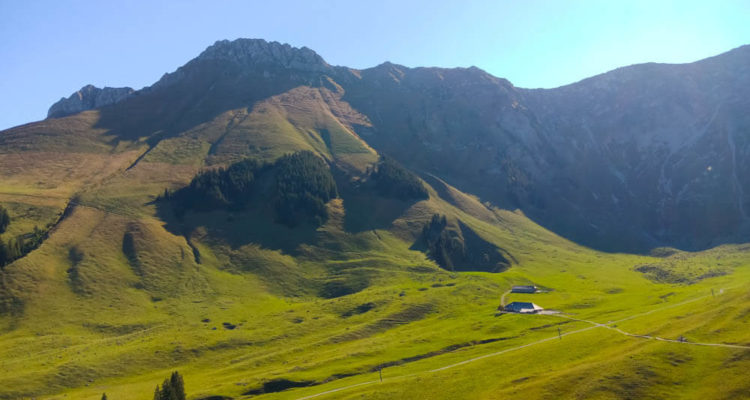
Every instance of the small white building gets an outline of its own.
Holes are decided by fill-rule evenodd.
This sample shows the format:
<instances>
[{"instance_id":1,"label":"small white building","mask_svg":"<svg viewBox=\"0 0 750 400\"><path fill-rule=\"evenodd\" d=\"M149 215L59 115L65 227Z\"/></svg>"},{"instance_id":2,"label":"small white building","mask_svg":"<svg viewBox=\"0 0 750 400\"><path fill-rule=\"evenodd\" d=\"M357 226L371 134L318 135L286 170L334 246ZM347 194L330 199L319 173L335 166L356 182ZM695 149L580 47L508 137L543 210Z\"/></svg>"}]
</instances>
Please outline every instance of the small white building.
<instances>
[{"instance_id":1,"label":"small white building","mask_svg":"<svg viewBox=\"0 0 750 400\"><path fill-rule=\"evenodd\" d=\"M504 311L511 312L529 314L533 313L537 313L543 310L543 308L533 303L529 302L512 302L504 307Z\"/></svg>"}]
</instances>

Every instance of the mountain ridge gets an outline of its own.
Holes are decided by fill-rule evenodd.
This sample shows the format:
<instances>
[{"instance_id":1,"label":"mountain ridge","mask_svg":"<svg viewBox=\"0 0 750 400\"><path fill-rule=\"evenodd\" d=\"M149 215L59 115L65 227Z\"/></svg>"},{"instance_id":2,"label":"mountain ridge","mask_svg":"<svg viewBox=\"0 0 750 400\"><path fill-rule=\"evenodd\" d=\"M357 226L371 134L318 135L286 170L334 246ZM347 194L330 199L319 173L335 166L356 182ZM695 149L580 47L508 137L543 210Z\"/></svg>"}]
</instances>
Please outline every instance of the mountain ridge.
<instances>
[{"instance_id":1,"label":"mountain ridge","mask_svg":"<svg viewBox=\"0 0 750 400\"><path fill-rule=\"evenodd\" d=\"M744 120L733 116L742 108L750 45L690 64L640 64L624 67L554 89L523 89L478 68L406 67L388 62L362 70L331 66L313 50L257 39L220 40L180 68L114 106L124 108L136 120L118 128L102 120L101 127L122 132L142 131L138 118L154 121L147 130L158 131L167 125L171 135L222 112L298 86L327 87L342 94L341 99L366 116L370 123L351 127L370 145L418 171L445 177L451 184L504 208L520 208L535 220L574 240L600 249L639 251L666 245L692 249L707 248L750 232L746 217L750 205L745 194L750 192L742 167L748 162L743 152L747 144L741 133L732 133L721 143L716 142L716 128L709 121ZM724 147L711 155L731 179L719 177L711 190L705 183L696 183L697 166L691 168L689 177L676 168L683 152L692 152L690 143L702 142ZM694 201L688 204L689 193L718 192L724 197L712 203L711 197L703 196L710 209L704 217L696 217ZM168 104L161 93L183 93L172 102L173 118L146 103ZM622 158L638 148L640 160ZM439 163L447 157L454 159L453 166ZM703 168L717 168L707 159ZM669 163L658 162L666 153ZM119 115L126 111L113 111L106 114ZM700 226L712 226L701 234ZM708 86L708 75L716 82ZM635 174L649 178L635 180Z\"/></svg>"},{"instance_id":2,"label":"mountain ridge","mask_svg":"<svg viewBox=\"0 0 750 400\"><path fill-rule=\"evenodd\" d=\"M115 88L109 87L99 88L92 85L88 84L72 94L67 98L62 98L51 106L48 111L47 118L58 118L88 110L102 107L116 103L123 100L136 91L129 87Z\"/></svg>"},{"instance_id":3,"label":"mountain ridge","mask_svg":"<svg viewBox=\"0 0 750 400\"><path fill-rule=\"evenodd\" d=\"M288 67L303 66L311 64L320 64L323 68L327 67L336 68L327 63L319 54L305 46L295 47L285 43L260 39L250 39L240 38L233 40L218 40L184 65L171 73L165 73L164 76L168 76L177 73L179 69L198 59L223 59L237 62L243 60L248 61L253 59L253 50L262 49L265 53L261 59L265 61L273 61L274 57L283 53L288 57L292 55L301 55L301 58L310 61L290 64L290 60L285 61ZM531 88L515 87L524 91L543 91L556 90L612 74L618 71L645 66L678 66L709 62L711 60L743 52L750 52L750 45L743 45L719 54L692 62L680 63L668 63L650 62L634 64L621 67L553 88ZM444 71L449 70L478 70L494 78L510 82L505 78L496 76L476 66L447 68L443 67L409 67L389 61L385 61L375 66L358 69L347 67L337 67L342 69L356 71L363 71L394 67L404 69L419 69ZM72 94L86 90L90 87L99 89L92 85L86 85ZM146 90L152 86L157 85L163 78L139 90ZM139 91L128 87L123 88L103 88L107 89L127 89L133 91ZM98 106L90 107L85 109L97 108L104 104Z\"/></svg>"},{"instance_id":4,"label":"mountain ridge","mask_svg":"<svg viewBox=\"0 0 750 400\"><path fill-rule=\"evenodd\" d=\"M726 244L696 253L652 246L708 237L715 242L748 241L736 233L736 184L744 185L747 142L744 87L732 88L735 71L729 68L721 107L689 80L656 78L594 97L538 96L477 69L408 68L391 64L364 71L332 66L324 71L205 58L189 62L163 81L110 105L0 131L0 203L10 219L0 241L0 399L65 397L89 400L150 396L168 372L179 370L191 399L301 398L328 392L371 398L405 398L566 397L736 397L748 392L748 330L750 298L742 283L750 279L749 244ZM511 301L529 301L562 314L521 315L499 312L508 295ZM677 239L659 232L661 221L682 223ZM542 290L534 294L506 293L515 285L534 285ZM640 254L612 252L612 247L642 250ZM654 139L675 138L677 145Z\"/></svg>"}]
</instances>

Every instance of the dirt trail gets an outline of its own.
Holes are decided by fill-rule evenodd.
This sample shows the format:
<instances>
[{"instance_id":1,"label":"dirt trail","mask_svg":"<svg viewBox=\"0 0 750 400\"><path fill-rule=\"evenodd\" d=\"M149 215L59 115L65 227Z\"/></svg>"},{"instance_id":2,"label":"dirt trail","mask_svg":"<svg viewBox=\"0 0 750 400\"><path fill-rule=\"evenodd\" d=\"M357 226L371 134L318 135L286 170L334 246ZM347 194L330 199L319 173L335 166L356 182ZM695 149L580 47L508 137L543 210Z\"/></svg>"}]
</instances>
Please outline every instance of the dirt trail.
<instances>
[{"instance_id":1,"label":"dirt trail","mask_svg":"<svg viewBox=\"0 0 750 400\"><path fill-rule=\"evenodd\" d=\"M605 324L587 320L578 319L562 314L552 314L559 317L591 324L592 326L564 333L518 346L482 355L434 369L410 374L384 378L383 381L392 381L398 379L403 379L423 374L442 371L476 361L533 346L539 344L560 339L565 336L576 334L598 328L604 328L616 331L624 335L633 337L650 339L681 344L718 347L734 348L741 349L750 349L750 346L738 345L719 343L709 343L691 342L669 339L653 336L632 334L615 327L615 324L657 312L687 304L710 297L712 295L706 295L633 315L614 321L610 321ZM363 382L330 390L299 398L297 400L306 400L357 387L380 382L379 379ZM501 299L501 303L505 306L505 297L510 291L504 293ZM722 294L726 289L721 289Z\"/></svg>"},{"instance_id":2,"label":"dirt trail","mask_svg":"<svg viewBox=\"0 0 750 400\"><path fill-rule=\"evenodd\" d=\"M509 290L504 293L503 294L501 298L501 306L504 307L505 307L506 303L506 296L511 293L511 290Z\"/></svg>"},{"instance_id":3,"label":"dirt trail","mask_svg":"<svg viewBox=\"0 0 750 400\"><path fill-rule=\"evenodd\" d=\"M561 314L555 314L556 316L576 321L588 323L594 325L594 327L600 327L615 331L621 334L632 337L657 340L667 342L691 345L708 346L744 349L750 349L750 346L719 343L690 342L685 340L669 339L656 336L635 334L628 332L616 327L614 324L621 321L616 321L604 324L592 321L574 318Z\"/></svg>"}]
</instances>

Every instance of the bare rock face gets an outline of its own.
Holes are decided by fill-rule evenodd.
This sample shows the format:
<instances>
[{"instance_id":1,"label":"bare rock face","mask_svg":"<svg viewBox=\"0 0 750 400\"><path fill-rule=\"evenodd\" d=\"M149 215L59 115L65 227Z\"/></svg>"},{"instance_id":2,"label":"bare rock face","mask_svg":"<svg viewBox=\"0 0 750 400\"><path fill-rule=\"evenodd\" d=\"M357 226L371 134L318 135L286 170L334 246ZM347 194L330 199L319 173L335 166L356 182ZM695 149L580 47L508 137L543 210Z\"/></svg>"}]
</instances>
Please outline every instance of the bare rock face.
<instances>
[{"instance_id":1,"label":"bare rock face","mask_svg":"<svg viewBox=\"0 0 750 400\"><path fill-rule=\"evenodd\" d=\"M296 48L288 44L282 44L274 41L270 42L260 39L238 39L233 41L222 40L207 48L197 59L202 60L211 59L250 65L263 65L273 64L289 69L316 71L321 71L330 67L316 52L306 47Z\"/></svg>"},{"instance_id":2,"label":"bare rock face","mask_svg":"<svg viewBox=\"0 0 750 400\"><path fill-rule=\"evenodd\" d=\"M218 70L226 78L230 76L239 76L259 73L265 78L275 78L279 75L289 75L294 78L302 78L301 82L305 81L304 77L317 76L323 73L332 73L335 68L331 66L319 55L314 51L306 47L299 48L273 41L266 41L262 39L237 39L232 41L224 40L218 41L204 50L200 55L173 72L164 74L161 79L149 88L144 89L146 92L175 85L184 80L195 80L195 75L215 74Z\"/></svg>"},{"instance_id":3,"label":"bare rock face","mask_svg":"<svg viewBox=\"0 0 750 400\"><path fill-rule=\"evenodd\" d=\"M690 250L704 249L728 242L746 242L750 230L750 45L726 53L690 64L644 64L626 67L555 89L523 89L476 69L407 68L389 63L360 72L361 78L344 85L347 101L375 123L360 134L373 147L413 169L438 176L455 187L509 209L521 209L527 216L568 239L605 251L644 251L664 245Z\"/></svg>"},{"instance_id":4,"label":"bare rock face","mask_svg":"<svg viewBox=\"0 0 750 400\"><path fill-rule=\"evenodd\" d=\"M77 113L83 111L98 108L116 103L124 99L132 94L134 91L131 87L115 88L108 87L102 88L98 88L92 85L87 85L66 98L62 98L49 108L47 118L58 118Z\"/></svg>"}]
</instances>

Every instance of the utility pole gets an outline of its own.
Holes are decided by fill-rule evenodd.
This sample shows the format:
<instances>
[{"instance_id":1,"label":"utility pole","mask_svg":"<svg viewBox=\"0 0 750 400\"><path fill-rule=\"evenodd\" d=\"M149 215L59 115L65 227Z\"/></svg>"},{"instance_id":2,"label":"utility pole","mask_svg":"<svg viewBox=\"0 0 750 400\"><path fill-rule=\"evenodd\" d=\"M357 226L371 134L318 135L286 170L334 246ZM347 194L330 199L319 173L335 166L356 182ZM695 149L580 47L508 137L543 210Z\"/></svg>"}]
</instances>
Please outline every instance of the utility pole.
<instances>
[{"instance_id":1,"label":"utility pole","mask_svg":"<svg viewBox=\"0 0 750 400\"><path fill-rule=\"evenodd\" d=\"M559 327L557 328L558 330L559 339L561 340L561 331Z\"/></svg>"}]
</instances>

